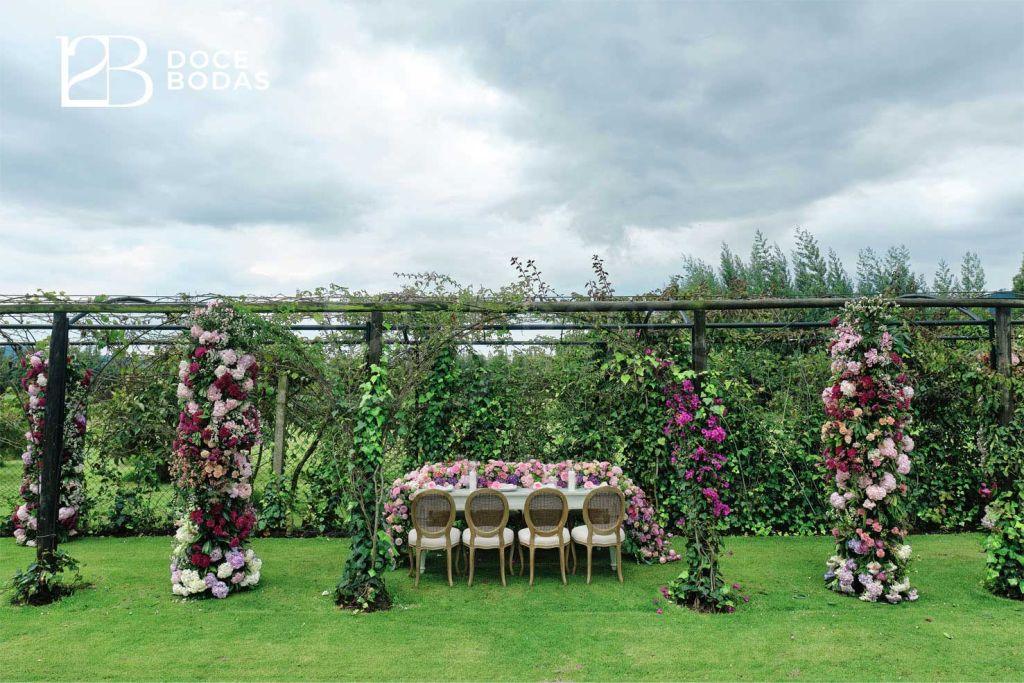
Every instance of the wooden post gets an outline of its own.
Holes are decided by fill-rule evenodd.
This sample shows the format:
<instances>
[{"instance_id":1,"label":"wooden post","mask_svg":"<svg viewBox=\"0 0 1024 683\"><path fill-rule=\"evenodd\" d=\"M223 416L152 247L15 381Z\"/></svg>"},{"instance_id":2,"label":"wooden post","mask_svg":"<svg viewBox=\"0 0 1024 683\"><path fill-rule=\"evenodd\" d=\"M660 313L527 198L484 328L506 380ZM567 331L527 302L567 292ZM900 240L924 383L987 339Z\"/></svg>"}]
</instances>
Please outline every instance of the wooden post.
<instances>
[{"instance_id":1,"label":"wooden post","mask_svg":"<svg viewBox=\"0 0 1024 683\"><path fill-rule=\"evenodd\" d=\"M68 320L66 312L54 313L49 352L49 364L47 372L46 398L42 450L42 468L40 473L38 523L36 539L37 545L37 560L40 564L49 565L57 548L57 527L60 496L61 463L64 449L64 436L67 358L68 350Z\"/></svg>"},{"instance_id":2,"label":"wooden post","mask_svg":"<svg viewBox=\"0 0 1024 683\"><path fill-rule=\"evenodd\" d=\"M383 315L383 311L372 311L367 328L367 357L368 365L378 364L382 357Z\"/></svg>"},{"instance_id":3,"label":"wooden post","mask_svg":"<svg viewBox=\"0 0 1024 683\"><path fill-rule=\"evenodd\" d=\"M288 382L288 372L283 368L279 368L275 402L275 419L273 465L273 474L280 476L283 472L283 467L285 435L286 406Z\"/></svg>"},{"instance_id":4,"label":"wooden post","mask_svg":"<svg viewBox=\"0 0 1024 683\"><path fill-rule=\"evenodd\" d=\"M1009 379L1012 372L1012 344L1010 320L1011 309L1007 307L998 307L994 310L996 314L995 323L995 368L998 373ZM1001 425L1009 425L1013 412L1013 398L1008 385L1002 390L1001 404L998 418Z\"/></svg>"},{"instance_id":5,"label":"wooden post","mask_svg":"<svg viewBox=\"0 0 1024 683\"><path fill-rule=\"evenodd\" d=\"M696 383L698 390L702 379L707 370L707 358L708 350L706 336L706 311L702 310L697 310L693 312L692 342L691 346L693 371L697 374L697 379Z\"/></svg>"}]
</instances>

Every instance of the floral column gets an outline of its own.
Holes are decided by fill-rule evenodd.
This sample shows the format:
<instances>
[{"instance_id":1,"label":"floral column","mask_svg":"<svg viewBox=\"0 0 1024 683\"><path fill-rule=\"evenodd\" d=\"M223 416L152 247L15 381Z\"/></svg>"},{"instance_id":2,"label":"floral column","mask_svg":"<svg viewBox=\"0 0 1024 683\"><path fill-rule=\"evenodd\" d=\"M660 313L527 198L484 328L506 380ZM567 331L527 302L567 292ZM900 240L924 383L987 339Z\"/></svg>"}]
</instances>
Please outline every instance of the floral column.
<instances>
[{"instance_id":1,"label":"floral column","mask_svg":"<svg viewBox=\"0 0 1024 683\"><path fill-rule=\"evenodd\" d=\"M42 466L42 450L49 362L43 351L37 351L20 360L25 371L21 383L29 397L25 407L29 428L25 435L27 448L22 455L24 474L19 492L21 500L11 515L14 530L13 535L19 544L35 546L39 500L40 473ZM86 430L85 398L92 376L91 369L82 374L70 358L67 370L66 418L61 470L60 501L58 511L58 531L62 542L77 534L85 499L84 458L84 442Z\"/></svg>"},{"instance_id":2,"label":"floral column","mask_svg":"<svg viewBox=\"0 0 1024 683\"><path fill-rule=\"evenodd\" d=\"M827 419L822 427L823 456L836 490L829 499L838 521L832 531L837 543L836 552L828 561L824 578L831 589L872 602L882 599L891 603L917 599L917 591L911 588L907 568L912 549L905 541L907 533L903 502L908 490L903 478L911 471L910 453L915 443L905 431L911 420L910 405L914 393L903 367L907 347L903 326L893 322L899 313L896 304L878 299L867 299L847 304L841 317L832 320L835 330L830 346L832 381L822 394Z\"/></svg>"},{"instance_id":3,"label":"floral column","mask_svg":"<svg viewBox=\"0 0 1024 683\"><path fill-rule=\"evenodd\" d=\"M232 346L244 337L244 325L238 313L222 302L213 302L193 312L190 334L193 344L188 358L180 362L178 393L181 409L173 451L172 471L187 512L178 522L170 568L173 594L186 596L206 594L222 599L233 591L257 585L262 561L245 544L257 521L250 499L251 494L249 453L260 438L259 411L249 400L259 372L255 357Z\"/></svg>"},{"instance_id":4,"label":"floral column","mask_svg":"<svg viewBox=\"0 0 1024 683\"><path fill-rule=\"evenodd\" d=\"M727 457L722 452L727 435L721 420L726 415L726 408L713 383L705 380L700 390L694 384L695 373L670 373L672 380L665 386L665 405L668 418L662 430L671 447L670 470L675 476L673 491L663 502L668 512L682 531L687 543L684 559L687 567L662 593L664 597L699 611L712 612L734 612L739 599L747 599L736 592L740 589L738 584L727 584L722 577L718 561L721 548L721 523L732 511L722 498L729 485L726 471ZM665 369L671 370L671 365L666 362Z\"/></svg>"}]
</instances>

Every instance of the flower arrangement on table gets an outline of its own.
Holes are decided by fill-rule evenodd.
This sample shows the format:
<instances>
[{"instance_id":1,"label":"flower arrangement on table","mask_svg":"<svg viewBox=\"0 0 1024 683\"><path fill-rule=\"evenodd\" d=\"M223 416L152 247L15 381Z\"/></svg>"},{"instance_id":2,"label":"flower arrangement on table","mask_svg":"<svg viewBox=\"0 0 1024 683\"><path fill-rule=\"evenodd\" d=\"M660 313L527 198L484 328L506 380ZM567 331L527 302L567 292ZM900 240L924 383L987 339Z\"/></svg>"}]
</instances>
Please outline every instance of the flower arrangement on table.
<instances>
[{"instance_id":1,"label":"flower arrangement on table","mask_svg":"<svg viewBox=\"0 0 1024 683\"><path fill-rule=\"evenodd\" d=\"M905 431L911 420L910 405L914 393L903 367L907 347L902 325L891 324L898 311L895 304L876 299L847 303L842 316L832 320L835 330L829 349L833 381L821 392L827 419L821 429L824 462L837 489L829 498L838 522L832 531L837 543L836 553L828 560L824 578L830 589L871 602L883 600L893 604L919 597L910 584L907 569L912 547L905 542L907 532L902 503L908 488L903 478L910 472L914 441Z\"/></svg>"},{"instance_id":2,"label":"flower arrangement on table","mask_svg":"<svg viewBox=\"0 0 1024 683\"><path fill-rule=\"evenodd\" d=\"M35 546L38 521L39 491L49 362L43 351L36 351L20 360L25 371L20 383L29 396L25 409L30 429L25 433L26 449L22 455L24 473L19 493L21 501L12 512L13 536L20 545ZM77 534L85 499L84 444L86 429L85 397L92 378L92 370L81 371L73 358L69 358L67 365L66 417L65 421L57 527L60 536L59 541L64 541Z\"/></svg>"},{"instance_id":3,"label":"flower arrangement on table","mask_svg":"<svg viewBox=\"0 0 1024 683\"><path fill-rule=\"evenodd\" d=\"M213 302L193 312L190 334L194 344L188 359L180 361L178 393L181 409L173 448L172 473L187 505L187 514L178 521L170 567L173 594L183 596L207 594L222 599L232 591L256 585L260 579L261 560L245 544L256 523L255 511L250 502L252 469L247 455L260 439L259 412L249 399L260 371L255 357L231 347L230 342L244 329L236 311L221 302Z\"/></svg>"},{"instance_id":4,"label":"flower arrangement on table","mask_svg":"<svg viewBox=\"0 0 1024 683\"><path fill-rule=\"evenodd\" d=\"M547 464L535 459L524 461L491 460L477 466L478 488L494 488L510 484L520 487L534 489L553 485L565 489L569 487L569 471L575 472L576 488L593 489L605 484L620 487L625 497L626 505L624 525L625 539L624 550L644 562L666 562L680 559L668 542L669 535L655 520L655 513L643 490L626 477L621 468L606 461L565 461ZM448 463L429 463L394 481L384 511L387 531L396 549L401 549L410 528L409 496L416 490L450 486L455 489L468 488L474 463L464 459Z\"/></svg>"}]
</instances>

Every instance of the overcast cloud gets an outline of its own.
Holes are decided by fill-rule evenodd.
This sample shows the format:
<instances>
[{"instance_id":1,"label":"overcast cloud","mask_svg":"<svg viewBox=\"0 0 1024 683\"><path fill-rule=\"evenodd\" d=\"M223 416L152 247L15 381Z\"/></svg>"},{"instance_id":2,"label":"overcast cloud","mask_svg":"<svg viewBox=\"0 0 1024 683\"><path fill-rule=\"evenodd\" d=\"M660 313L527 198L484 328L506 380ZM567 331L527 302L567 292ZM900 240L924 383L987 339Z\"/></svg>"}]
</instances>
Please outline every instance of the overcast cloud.
<instances>
[{"instance_id":1,"label":"overcast cloud","mask_svg":"<svg viewBox=\"0 0 1024 683\"><path fill-rule=\"evenodd\" d=\"M620 293L658 287L680 269L682 253L715 260L722 240L744 254L757 228L788 249L795 226L806 227L853 266L858 247L907 244L916 270L930 275L940 257L957 264L967 249L980 253L992 288L1008 286L1024 247L1024 3L466 3L269 3L248 1L213 3L5 3L0 10L0 292L60 289L77 293L206 291L284 293L333 281L357 289L391 289L394 271L441 270L467 283L498 285L510 279L509 256L533 257L559 291L580 290L589 276L589 255L602 253ZM135 108L61 108L59 35L127 34L146 41L155 91L150 102ZM249 70L268 73L267 90L167 91L165 57L167 50L246 50ZM111 83L129 93L131 75L118 74Z\"/></svg>"}]
</instances>

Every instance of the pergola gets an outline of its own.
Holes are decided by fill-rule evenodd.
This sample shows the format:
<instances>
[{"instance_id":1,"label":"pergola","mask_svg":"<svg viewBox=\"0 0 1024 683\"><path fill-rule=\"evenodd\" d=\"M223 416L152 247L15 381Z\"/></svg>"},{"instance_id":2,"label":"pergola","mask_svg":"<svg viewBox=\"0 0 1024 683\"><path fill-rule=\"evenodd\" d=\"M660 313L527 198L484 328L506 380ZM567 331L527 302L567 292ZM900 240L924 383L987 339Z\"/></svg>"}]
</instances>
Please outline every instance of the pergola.
<instances>
[{"instance_id":1,"label":"pergola","mask_svg":"<svg viewBox=\"0 0 1024 683\"><path fill-rule=\"evenodd\" d=\"M623 297L600 300L578 299L547 299L515 301L485 298L379 296L375 297L233 297L232 302L254 313L303 315L304 321L288 326L297 333L350 331L354 336L331 341L338 344L365 345L369 362L379 362L384 344L416 344L415 328L398 326L399 337L386 334L384 313L421 312L447 312L479 318L462 329L469 333L482 333L483 337L465 342L472 345L589 344L593 341L493 339L494 334L518 331L612 330L688 330L691 336L692 368L699 375L707 370L708 330L723 329L763 331L828 327L827 321L708 321L709 312L772 311L839 309L851 299L837 298L688 300ZM10 331L50 331L48 384L43 441L36 557L42 562L50 560L57 546L56 533L66 388L66 364L70 345L92 343L69 339L74 331L120 330L139 334L124 344L143 346L172 343L175 335L188 328L181 323L193 308L207 300L226 298L214 295L193 298L173 297L0 296L0 333L5 334L7 346L19 346L6 335ZM910 320L911 327L985 328L992 352L993 368L1003 375L1011 374L1012 326L1024 323L1011 317L1014 310L1024 309L1024 299L977 297L940 298L912 295L897 299L902 308L952 310L964 317ZM597 322L591 317L615 313L644 315L640 322ZM316 318L329 314L366 318L358 323L317 322ZM999 420L1007 423L1013 410L1008 389L1003 394ZM90 316L106 314L124 316L124 322L92 322ZM652 320L654 314L670 315L670 321ZM981 339L985 337L954 335L948 339ZM557 317L559 322L538 322L541 317ZM488 322L498 318L508 322Z\"/></svg>"}]
</instances>

